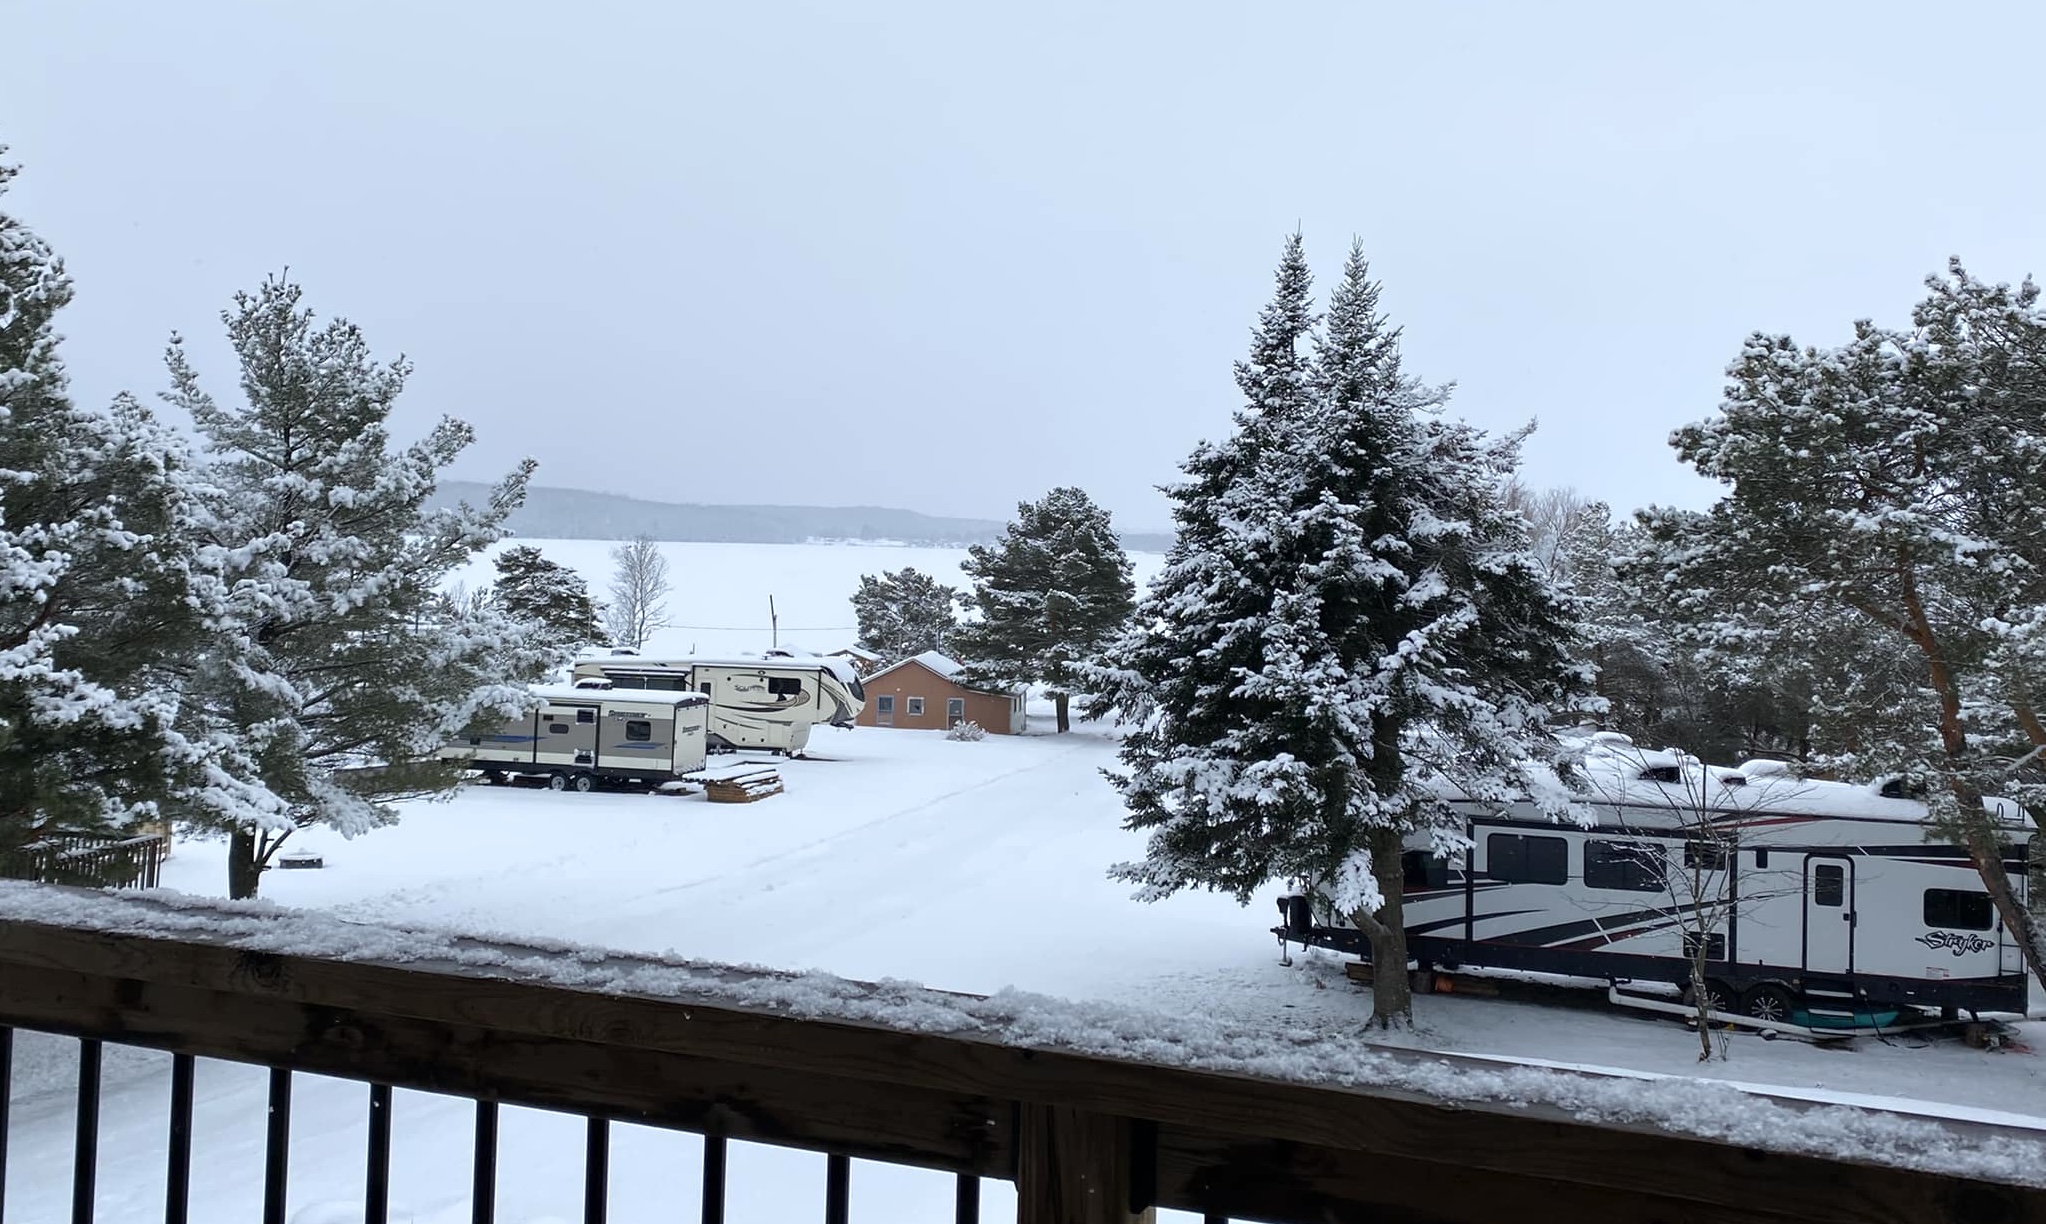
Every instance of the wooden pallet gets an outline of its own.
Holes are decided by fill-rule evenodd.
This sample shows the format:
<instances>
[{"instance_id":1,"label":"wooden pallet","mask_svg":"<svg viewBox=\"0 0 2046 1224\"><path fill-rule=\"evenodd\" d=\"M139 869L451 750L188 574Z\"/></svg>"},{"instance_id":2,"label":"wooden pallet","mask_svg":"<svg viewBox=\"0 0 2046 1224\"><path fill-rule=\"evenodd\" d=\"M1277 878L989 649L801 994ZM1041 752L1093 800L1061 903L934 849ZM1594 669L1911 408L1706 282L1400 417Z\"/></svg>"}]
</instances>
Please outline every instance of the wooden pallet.
<instances>
[{"instance_id":1,"label":"wooden pallet","mask_svg":"<svg viewBox=\"0 0 2046 1224\"><path fill-rule=\"evenodd\" d=\"M771 765L757 764L744 764L709 769L690 775L690 780L704 785L706 798L711 802L726 803L748 803L757 801L783 792L783 785L777 769Z\"/></svg>"}]
</instances>

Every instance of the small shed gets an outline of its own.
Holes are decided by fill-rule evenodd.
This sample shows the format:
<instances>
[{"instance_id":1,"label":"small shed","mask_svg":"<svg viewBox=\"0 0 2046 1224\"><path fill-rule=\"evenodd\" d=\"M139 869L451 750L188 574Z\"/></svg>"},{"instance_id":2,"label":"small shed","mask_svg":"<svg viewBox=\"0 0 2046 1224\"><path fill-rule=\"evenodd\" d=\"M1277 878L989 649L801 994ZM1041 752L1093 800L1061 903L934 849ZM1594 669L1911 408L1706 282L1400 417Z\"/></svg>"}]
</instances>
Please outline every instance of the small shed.
<instances>
[{"instance_id":1,"label":"small shed","mask_svg":"<svg viewBox=\"0 0 2046 1224\"><path fill-rule=\"evenodd\" d=\"M859 726L943 730L970 720L992 734L1021 734L1028 724L1024 691L1002 692L966 686L959 679L964 666L937 651L928 651L872 672L864 679L865 705L857 720Z\"/></svg>"}]
</instances>

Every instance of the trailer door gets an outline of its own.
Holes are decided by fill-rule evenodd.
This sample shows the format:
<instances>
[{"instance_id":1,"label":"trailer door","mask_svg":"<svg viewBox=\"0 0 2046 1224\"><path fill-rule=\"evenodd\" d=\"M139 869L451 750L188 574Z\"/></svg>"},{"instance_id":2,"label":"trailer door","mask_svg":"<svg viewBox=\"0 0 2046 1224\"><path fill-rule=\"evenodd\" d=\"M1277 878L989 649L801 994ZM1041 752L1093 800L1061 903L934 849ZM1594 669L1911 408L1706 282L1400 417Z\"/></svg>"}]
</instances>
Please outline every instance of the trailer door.
<instances>
[{"instance_id":1,"label":"trailer door","mask_svg":"<svg viewBox=\"0 0 2046 1224\"><path fill-rule=\"evenodd\" d=\"M1855 880L1853 859L1847 856L1813 855L1806 857L1804 875L1805 924L1803 965L1808 974L1846 976L1852 973L1855 929Z\"/></svg>"}]
</instances>

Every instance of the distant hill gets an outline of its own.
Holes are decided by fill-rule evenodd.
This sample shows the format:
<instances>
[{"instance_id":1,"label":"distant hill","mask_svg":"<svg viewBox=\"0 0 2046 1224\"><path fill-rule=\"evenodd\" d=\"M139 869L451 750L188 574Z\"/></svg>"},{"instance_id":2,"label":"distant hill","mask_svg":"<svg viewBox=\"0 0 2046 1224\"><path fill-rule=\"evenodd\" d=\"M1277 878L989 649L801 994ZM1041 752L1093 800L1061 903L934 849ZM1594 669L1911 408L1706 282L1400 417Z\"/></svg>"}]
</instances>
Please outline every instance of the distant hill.
<instances>
[{"instance_id":1,"label":"distant hill","mask_svg":"<svg viewBox=\"0 0 2046 1224\"><path fill-rule=\"evenodd\" d=\"M643 533L661 540L684 542L799 543L815 540L853 540L956 547L997 540L1006 524L990 520L937 517L906 510L878 507L741 506L667 503L574 489L532 486L525 505L511 516L509 526L521 538L624 540ZM490 487L479 482L444 480L429 504L439 506L465 500L480 505ZM1130 551L1163 552L1170 544L1170 536L1158 533L1126 533L1121 539Z\"/></svg>"}]
</instances>

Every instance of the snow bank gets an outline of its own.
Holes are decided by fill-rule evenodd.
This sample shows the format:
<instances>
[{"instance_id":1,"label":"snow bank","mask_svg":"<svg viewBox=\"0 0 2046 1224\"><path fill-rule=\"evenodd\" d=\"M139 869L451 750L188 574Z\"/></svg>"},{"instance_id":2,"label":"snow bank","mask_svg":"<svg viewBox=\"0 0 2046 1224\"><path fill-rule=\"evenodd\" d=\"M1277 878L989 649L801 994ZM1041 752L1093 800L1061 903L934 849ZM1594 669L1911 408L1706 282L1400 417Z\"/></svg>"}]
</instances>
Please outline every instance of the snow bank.
<instances>
[{"instance_id":1,"label":"snow bank","mask_svg":"<svg viewBox=\"0 0 2046 1224\"><path fill-rule=\"evenodd\" d=\"M476 933L362 923L258 902L234 903L173 893L121 894L80 893L0 881L0 921L32 921L140 937L201 939L248 950L358 962L424 965L597 992L716 1002L808 1019L854 1021L910 1032L962 1036L1014 1045L1309 1084L1412 1092L1449 1103L1552 1108L1587 1123L1646 1126L1750 1147L1848 1159L1994 1181L2046 1186L2046 1141L1887 1111L1780 1101L1726 1083L1680 1078L1650 1080L1529 1066L1471 1066L1440 1056L1375 1047L1358 1038L1302 1029L1292 1032L1104 1003L1076 1003L1013 990L982 997L946 993L899 981L855 982L822 973L796 973L668 958L633 958L565 943L504 943Z\"/></svg>"}]
</instances>

